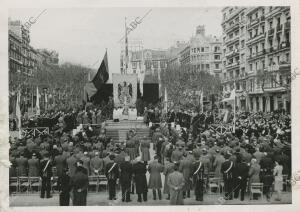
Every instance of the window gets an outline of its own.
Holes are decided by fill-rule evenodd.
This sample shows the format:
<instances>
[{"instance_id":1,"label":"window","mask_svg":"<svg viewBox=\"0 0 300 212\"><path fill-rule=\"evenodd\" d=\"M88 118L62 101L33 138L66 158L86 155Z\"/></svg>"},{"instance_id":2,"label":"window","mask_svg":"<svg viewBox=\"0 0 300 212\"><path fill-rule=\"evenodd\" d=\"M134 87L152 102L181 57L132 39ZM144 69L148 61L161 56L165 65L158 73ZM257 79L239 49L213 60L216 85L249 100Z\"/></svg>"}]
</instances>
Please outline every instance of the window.
<instances>
[{"instance_id":1,"label":"window","mask_svg":"<svg viewBox=\"0 0 300 212\"><path fill-rule=\"evenodd\" d=\"M265 43L261 43L261 47L263 51L265 48Z\"/></svg>"},{"instance_id":2,"label":"window","mask_svg":"<svg viewBox=\"0 0 300 212\"><path fill-rule=\"evenodd\" d=\"M208 64L206 64L206 69L209 69L210 67L210 65Z\"/></svg>"},{"instance_id":3,"label":"window","mask_svg":"<svg viewBox=\"0 0 300 212\"><path fill-rule=\"evenodd\" d=\"M262 60L262 68L265 69L265 60Z\"/></svg>"},{"instance_id":4,"label":"window","mask_svg":"<svg viewBox=\"0 0 300 212\"><path fill-rule=\"evenodd\" d=\"M253 71L253 64L250 64L250 71Z\"/></svg>"},{"instance_id":5,"label":"window","mask_svg":"<svg viewBox=\"0 0 300 212\"><path fill-rule=\"evenodd\" d=\"M201 52L204 52L204 47L201 47Z\"/></svg>"},{"instance_id":6,"label":"window","mask_svg":"<svg viewBox=\"0 0 300 212\"><path fill-rule=\"evenodd\" d=\"M280 24L280 20L281 22L280 17L278 17L277 20L277 26L281 25Z\"/></svg>"},{"instance_id":7,"label":"window","mask_svg":"<svg viewBox=\"0 0 300 212\"><path fill-rule=\"evenodd\" d=\"M217 62L215 65L216 70L217 69L219 69L219 64Z\"/></svg>"},{"instance_id":8,"label":"window","mask_svg":"<svg viewBox=\"0 0 300 212\"><path fill-rule=\"evenodd\" d=\"M220 60L220 55L215 55L214 58L216 60Z\"/></svg>"},{"instance_id":9,"label":"window","mask_svg":"<svg viewBox=\"0 0 300 212\"><path fill-rule=\"evenodd\" d=\"M241 48L244 48L245 42L243 39L241 42Z\"/></svg>"},{"instance_id":10,"label":"window","mask_svg":"<svg viewBox=\"0 0 300 212\"><path fill-rule=\"evenodd\" d=\"M286 61L287 63L290 62L290 54L288 53L286 53Z\"/></svg>"},{"instance_id":11,"label":"window","mask_svg":"<svg viewBox=\"0 0 300 212\"><path fill-rule=\"evenodd\" d=\"M262 25L261 30L261 34L264 34L265 32L265 27L266 26Z\"/></svg>"}]
</instances>

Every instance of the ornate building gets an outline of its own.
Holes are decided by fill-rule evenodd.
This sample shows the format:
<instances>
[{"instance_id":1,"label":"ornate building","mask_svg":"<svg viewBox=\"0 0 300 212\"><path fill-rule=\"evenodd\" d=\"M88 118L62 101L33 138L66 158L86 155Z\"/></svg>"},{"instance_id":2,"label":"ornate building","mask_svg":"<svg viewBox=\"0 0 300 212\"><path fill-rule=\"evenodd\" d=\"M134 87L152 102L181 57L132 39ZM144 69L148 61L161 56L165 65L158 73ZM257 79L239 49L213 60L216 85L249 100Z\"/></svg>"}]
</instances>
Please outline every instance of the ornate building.
<instances>
[{"instance_id":1,"label":"ornate building","mask_svg":"<svg viewBox=\"0 0 300 212\"><path fill-rule=\"evenodd\" d=\"M238 108L242 110L259 111L272 111L280 109L290 110L290 76L291 72L290 57L290 7L253 7L249 8L239 7L227 7L222 10L223 14L223 58L224 66L222 79L223 91L224 96L228 95L232 89L236 88L237 104Z\"/></svg>"}]
</instances>

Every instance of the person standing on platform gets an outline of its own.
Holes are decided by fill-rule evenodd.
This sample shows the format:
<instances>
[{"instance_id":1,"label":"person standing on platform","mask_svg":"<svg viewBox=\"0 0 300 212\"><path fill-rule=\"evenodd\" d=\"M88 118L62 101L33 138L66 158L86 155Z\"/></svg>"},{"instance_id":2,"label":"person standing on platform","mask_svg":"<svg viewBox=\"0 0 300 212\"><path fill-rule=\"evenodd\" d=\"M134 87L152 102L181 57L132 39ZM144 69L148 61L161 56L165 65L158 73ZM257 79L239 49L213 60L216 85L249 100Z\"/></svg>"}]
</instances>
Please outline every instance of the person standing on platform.
<instances>
[{"instance_id":1,"label":"person standing on platform","mask_svg":"<svg viewBox=\"0 0 300 212\"><path fill-rule=\"evenodd\" d=\"M167 183L169 187L170 191L170 204L173 205L182 205L184 204L183 200L183 196L184 178L183 174L178 171L179 167L179 165L177 162L174 166L174 172L173 172L170 174L169 174Z\"/></svg>"},{"instance_id":2,"label":"person standing on platform","mask_svg":"<svg viewBox=\"0 0 300 212\"><path fill-rule=\"evenodd\" d=\"M130 156L130 160L134 160L136 157L136 153L135 144L133 140L131 139L130 139L126 141L126 150L129 156Z\"/></svg>"},{"instance_id":3,"label":"person standing on platform","mask_svg":"<svg viewBox=\"0 0 300 212\"><path fill-rule=\"evenodd\" d=\"M142 156L141 160L145 162L146 165L150 159L150 150L149 152L150 146L150 141L146 139L148 138L144 137L141 142L140 148L141 150L141 158Z\"/></svg>"},{"instance_id":4,"label":"person standing on platform","mask_svg":"<svg viewBox=\"0 0 300 212\"><path fill-rule=\"evenodd\" d=\"M141 156L136 158L137 162L133 165L133 170L134 178L136 186L136 192L138 195L138 202L142 202L142 198L143 196L143 201L147 201L147 194L148 190L147 186L146 171L147 173L146 164L141 160Z\"/></svg>"},{"instance_id":5,"label":"person standing on platform","mask_svg":"<svg viewBox=\"0 0 300 212\"><path fill-rule=\"evenodd\" d=\"M115 155L111 154L109 157L111 161L106 165L106 169L105 174L107 178L108 182L109 200L116 200L116 182L119 177L119 168L117 163L115 161L114 163Z\"/></svg>"},{"instance_id":6,"label":"person standing on platform","mask_svg":"<svg viewBox=\"0 0 300 212\"><path fill-rule=\"evenodd\" d=\"M75 174L71 177L71 187L73 195L73 206L86 206L87 202L87 193L89 182L87 171L83 166L83 163L80 159L76 164L77 167L76 168Z\"/></svg>"},{"instance_id":7,"label":"person standing on platform","mask_svg":"<svg viewBox=\"0 0 300 212\"><path fill-rule=\"evenodd\" d=\"M40 175L42 180L41 195L40 197L43 198L45 197L45 191L46 193L46 198L51 198L50 194L51 186L52 168L52 162L49 156L49 153L46 153L44 156L43 160L41 162L41 166Z\"/></svg>"},{"instance_id":8,"label":"person standing on platform","mask_svg":"<svg viewBox=\"0 0 300 212\"><path fill-rule=\"evenodd\" d=\"M163 172L164 168L162 164L158 162L158 156L154 156L154 161L149 164L148 170L150 174L149 182L148 187L150 189L152 189L153 193L153 199L156 200L156 189L157 191L159 200L163 199L162 198L161 187L162 189L161 172Z\"/></svg>"},{"instance_id":9,"label":"person standing on platform","mask_svg":"<svg viewBox=\"0 0 300 212\"><path fill-rule=\"evenodd\" d=\"M193 164L192 174L194 183L195 191L196 201L203 201L204 186L205 182L205 169L204 165L201 160L197 159L196 160Z\"/></svg>"},{"instance_id":10,"label":"person standing on platform","mask_svg":"<svg viewBox=\"0 0 300 212\"><path fill-rule=\"evenodd\" d=\"M71 192L70 183L70 178L69 173L67 168L64 168L62 171L61 177L59 178L58 179L57 186L58 184L58 191L60 192L59 197L59 205L62 206L69 206L70 202L70 190Z\"/></svg>"},{"instance_id":11,"label":"person standing on platform","mask_svg":"<svg viewBox=\"0 0 300 212\"><path fill-rule=\"evenodd\" d=\"M130 193L132 177L133 167L131 163L130 162L130 158L129 156L125 156L125 161L120 164L120 181L122 193L122 202L130 202Z\"/></svg>"},{"instance_id":12,"label":"person standing on platform","mask_svg":"<svg viewBox=\"0 0 300 212\"><path fill-rule=\"evenodd\" d=\"M226 200L232 200L233 198L233 185L234 183L233 178L233 174L234 164L233 162L229 160L230 156L231 155L227 153L225 156L225 162L222 164L221 169L221 173L222 171L224 181L225 197Z\"/></svg>"}]
</instances>

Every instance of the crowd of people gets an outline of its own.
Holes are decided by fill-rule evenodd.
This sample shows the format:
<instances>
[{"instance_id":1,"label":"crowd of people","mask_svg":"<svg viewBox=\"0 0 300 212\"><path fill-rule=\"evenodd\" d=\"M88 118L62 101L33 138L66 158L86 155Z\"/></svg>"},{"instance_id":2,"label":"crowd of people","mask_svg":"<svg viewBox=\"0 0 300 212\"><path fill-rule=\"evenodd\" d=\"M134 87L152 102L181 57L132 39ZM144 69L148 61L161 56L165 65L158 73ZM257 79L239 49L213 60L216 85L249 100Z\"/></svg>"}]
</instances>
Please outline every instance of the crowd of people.
<instances>
[{"instance_id":1,"label":"crowd of people","mask_svg":"<svg viewBox=\"0 0 300 212\"><path fill-rule=\"evenodd\" d=\"M80 111L68 114L76 124L88 124L74 136L71 132L71 128L66 128L62 114L58 119L58 123L51 129L49 134L28 136L21 139L15 138L10 138L10 160L12 164L10 171L10 177L26 176L33 177L41 177L41 198L51 198L51 183L53 183L53 177L57 177L57 188L60 192L60 205L70 205L70 197L74 205L86 205L89 186L89 176L102 176L107 180L108 192L108 200L115 200L117 185L121 186L122 202L130 202L132 193L136 193L138 202L148 201L148 190L152 191L153 200L169 199L171 204L183 204L185 198L193 198L197 201L202 201L209 188L210 180L217 179L218 188L214 192L220 191L226 200L240 198L243 202L253 183L263 183L263 193L269 202L274 190L277 195L275 200L281 201L284 180L284 176L291 177L291 119L289 115L274 112L266 113L242 113L236 115L234 131L219 132L216 125L215 116L211 113L188 113L184 111L170 111L163 119L160 110L156 109L152 111L145 109L145 122L152 122L150 139L146 137L141 138L133 129L128 132L126 141L115 141L106 135L105 126L102 125L101 130L95 131L88 125L92 123L99 124L103 122L101 110ZM150 155L151 145L156 155ZM147 171L150 177L147 181Z\"/></svg>"}]
</instances>

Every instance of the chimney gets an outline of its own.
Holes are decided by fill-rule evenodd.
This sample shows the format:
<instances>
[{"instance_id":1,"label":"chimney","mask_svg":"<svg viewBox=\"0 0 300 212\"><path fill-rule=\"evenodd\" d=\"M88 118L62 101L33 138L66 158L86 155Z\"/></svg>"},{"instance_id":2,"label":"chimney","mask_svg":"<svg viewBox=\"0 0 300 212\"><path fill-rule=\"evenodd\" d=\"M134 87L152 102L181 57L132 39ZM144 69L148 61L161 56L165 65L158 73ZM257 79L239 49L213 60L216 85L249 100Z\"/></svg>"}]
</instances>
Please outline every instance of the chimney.
<instances>
[{"instance_id":1,"label":"chimney","mask_svg":"<svg viewBox=\"0 0 300 212\"><path fill-rule=\"evenodd\" d=\"M205 36L205 26L203 25L199 25L198 27L197 25L196 31L196 35L201 34L201 35Z\"/></svg>"}]
</instances>

